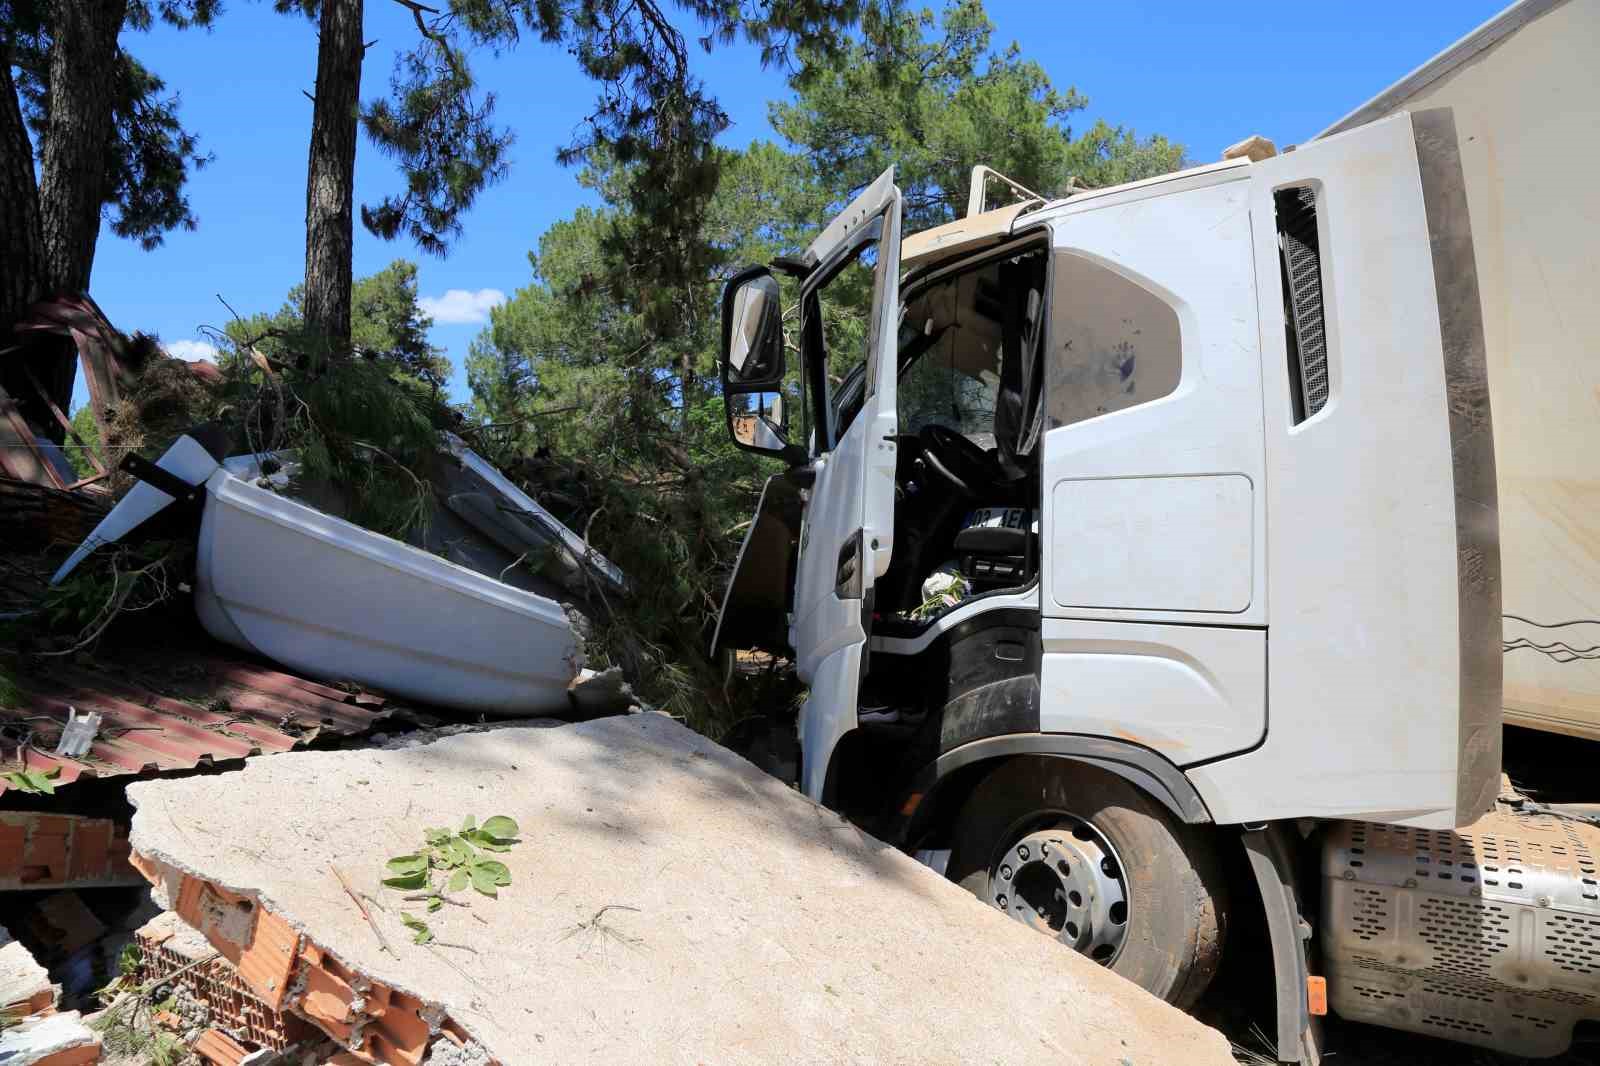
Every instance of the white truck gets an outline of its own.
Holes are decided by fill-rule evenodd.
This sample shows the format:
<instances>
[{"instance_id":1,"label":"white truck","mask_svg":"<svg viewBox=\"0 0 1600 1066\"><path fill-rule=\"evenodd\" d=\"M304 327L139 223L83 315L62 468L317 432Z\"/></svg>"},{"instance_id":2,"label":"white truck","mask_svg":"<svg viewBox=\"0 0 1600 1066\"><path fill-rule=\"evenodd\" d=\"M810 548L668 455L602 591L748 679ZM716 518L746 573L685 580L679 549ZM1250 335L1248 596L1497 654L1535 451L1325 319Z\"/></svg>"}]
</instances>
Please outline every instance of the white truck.
<instances>
[{"instance_id":1,"label":"white truck","mask_svg":"<svg viewBox=\"0 0 1600 1066\"><path fill-rule=\"evenodd\" d=\"M1264 923L1276 980L1276 1051L1282 1061L1317 1061L1314 1015L1325 1011L1532 1056L1561 1053L1579 1024L1600 1019L1600 830L1580 813L1501 803L1501 608L1495 464L1480 300L1458 134L1448 109L1400 113L1256 162L1245 157L1047 203L1013 188L1020 201L985 211L989 172L979 167L965 219L905 238L892 170L877 178L803 253L736 275L725 292L722 381L734 443L788 464L767 482L725 599L714 645L789 654L809 692L795 719L774 711L764 748L798 736L798 786L1007 912L1181 1006L1197 1003L1244 924ZM796 324L798 359L787 359L784 327ZM847 313L870 290L867 314Z\"/></svg>"}]
</instances>

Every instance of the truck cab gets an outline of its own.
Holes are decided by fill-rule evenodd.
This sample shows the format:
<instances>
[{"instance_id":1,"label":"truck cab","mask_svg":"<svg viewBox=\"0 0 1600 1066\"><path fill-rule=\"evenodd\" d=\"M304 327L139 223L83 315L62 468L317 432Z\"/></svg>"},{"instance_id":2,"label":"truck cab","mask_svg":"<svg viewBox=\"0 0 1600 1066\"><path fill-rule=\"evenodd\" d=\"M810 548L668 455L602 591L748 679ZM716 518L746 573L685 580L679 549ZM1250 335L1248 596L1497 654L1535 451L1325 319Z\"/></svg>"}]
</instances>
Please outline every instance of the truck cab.
<instances>
[{"instance_id":1,"label":"truck cab","mask_svg":"<svg viewBox=\"0 0 1600 1066\"><path fill-rule=\"evenodd\" d=\"M1314 826L1341 818L1438 831L1464 827L1492 808L1499 788L1500 615L1494 466L1476 277L1452 122L1448 111L1402 114L1267 159L1240 158L1051 202L979 166L965 218L904 238L892 168L861 193L801 255L742 272L725 292L722 382L734 444L784 461L767 484L728 590L715 642L719 649L759 648L791 658L808 694L798 713L799 788L931 864L984 900L1183 1006L1194 1004L1220 965L1229 919L1227 865L1244 852L1266 905L1280 981L1280 1055L1304 1030L1306 953L1292 868ZM998 181L1010 201L991 207L988 187Z\"/></svg>"}]
</instances>

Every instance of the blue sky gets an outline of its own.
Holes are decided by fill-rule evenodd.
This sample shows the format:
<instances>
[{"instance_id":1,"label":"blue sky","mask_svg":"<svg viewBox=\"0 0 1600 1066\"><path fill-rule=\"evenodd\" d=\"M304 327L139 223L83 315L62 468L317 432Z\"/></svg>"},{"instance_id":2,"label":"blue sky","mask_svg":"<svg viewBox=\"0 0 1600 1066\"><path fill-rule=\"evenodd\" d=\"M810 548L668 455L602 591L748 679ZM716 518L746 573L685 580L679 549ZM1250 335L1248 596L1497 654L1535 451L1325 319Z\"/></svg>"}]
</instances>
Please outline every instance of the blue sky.
<instances>
[{"instance_id":1,"label":"blue sky","mask_svg":"<svg viewBox=\"0 0 1600 1066\"><path fill-rule=\"evenodd\" d=\"M1100 5L989 0L996 49L1015 39L1061 88L1075 86L1091 103L1073 124L1081 130L1098 118L1183 142L1194 162L1214 161L1227 144L1259 131L1282 146L1307 139L1502 9L1504 0L1347 1L1317 8L1313 25L1267 0L1213 4L1132 0ZM198 231L174 233L153 253L102 232L91 291L115 325L157 333L176 352L191 351L202 324L221 326L228 317L218 293L242 313L275 309L303 273L305 164L315 61L315 27L301 19L278 15L260 0L231 0L213 32L160 30L124 36L124 44L181 95L183 118L216 160L191 178L189 196L200 223ZM594 91L563 50L533 41L506 55L474 57L481 82L499 95L498 115L517 132L510 178L481 196L447 259L428 258L403 241L382 242L356 226L356 276L374 272L399 256L419 262L421 295L436 312L432 339L457 362L451 395L467 398L462 359L490 304L529 282L528 252L545 228L591 198L554 159L592 105ZM770 135L765 104L787 93L781 71L762 71L754 50L736 46L696 56L697 70L734 121L724 140L733 146ZM366 38L376 40L362 72L364 99L386 88L394 50L414 35L409 14L390 0L366 0ZM357 196L373 202L394 186L395 170L363 142L356 166Z\"/></svg>"}]
</instances>

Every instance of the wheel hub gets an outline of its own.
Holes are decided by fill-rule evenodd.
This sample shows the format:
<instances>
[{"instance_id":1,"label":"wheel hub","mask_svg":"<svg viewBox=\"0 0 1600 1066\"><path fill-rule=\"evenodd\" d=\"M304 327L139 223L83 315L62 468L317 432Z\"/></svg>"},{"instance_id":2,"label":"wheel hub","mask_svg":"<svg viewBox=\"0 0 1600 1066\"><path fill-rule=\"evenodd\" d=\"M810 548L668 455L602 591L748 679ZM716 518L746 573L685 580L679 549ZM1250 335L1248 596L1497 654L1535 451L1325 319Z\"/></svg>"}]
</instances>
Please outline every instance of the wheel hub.
<instances>
[{"instance_id":1,"label":"wheel hub","mask_svg":"<svg viewBox=\"0 0 1600 1066\"><path fill-rule=\"evenodd\" d=\"M996 906L1011 916L1106 965L1112 964L1126 936L1128 904L1121 866L1106 840L1089 824L1076 820L1016 837L990 870L991 897Z\"/></svg>"}]
</instances>

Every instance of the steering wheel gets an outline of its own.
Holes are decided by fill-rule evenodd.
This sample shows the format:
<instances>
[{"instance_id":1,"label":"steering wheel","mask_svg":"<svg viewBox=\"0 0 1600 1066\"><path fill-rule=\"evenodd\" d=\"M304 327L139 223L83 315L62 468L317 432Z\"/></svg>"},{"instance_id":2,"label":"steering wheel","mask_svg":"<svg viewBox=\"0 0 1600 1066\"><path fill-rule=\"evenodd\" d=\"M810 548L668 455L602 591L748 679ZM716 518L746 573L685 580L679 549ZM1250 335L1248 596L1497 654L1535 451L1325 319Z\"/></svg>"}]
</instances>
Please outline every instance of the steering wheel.
<instances>
[{"instance_id":1,"label":"steering wheel","mask_svg":"<svg viewBox=\"0 0 1600 1066\"><path fill-rule=\"evenodd\" d=\"M955 430L939 424L927 424L918 433L927 465L966 496L977 497L985 486L994 479L993 465L988 453L975 443Z\"/></svg>"}]
</instances>

